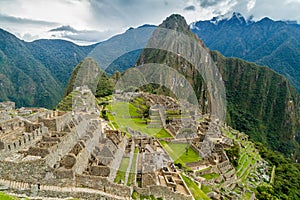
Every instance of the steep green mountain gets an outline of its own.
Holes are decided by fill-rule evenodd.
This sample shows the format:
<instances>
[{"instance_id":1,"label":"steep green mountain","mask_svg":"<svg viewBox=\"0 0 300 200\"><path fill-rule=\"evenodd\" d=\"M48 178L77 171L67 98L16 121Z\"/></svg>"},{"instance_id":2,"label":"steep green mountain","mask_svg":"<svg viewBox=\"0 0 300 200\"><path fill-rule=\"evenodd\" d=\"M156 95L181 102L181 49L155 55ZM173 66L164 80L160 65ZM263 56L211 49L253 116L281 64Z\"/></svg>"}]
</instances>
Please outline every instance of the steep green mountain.
<instances>
[{"instance_id":1,"label":"steep green mountain","mask_svg":"<svg viewBox=\"0 0 300 200\"><path fill-rule=\"evenodd\" d=\"M229 19L214 18L211 20L195 22L196 23L191 24L192 31L200 37L210 49L219 51L224 55L228 57L236 57L262 65L268 66L281 74L285 75L297 89L299 92L300 88L300 25L281 21L274 21L268 18L264 18L256 22L250 20L246 20L240 13L233 13L233 16Z\"/></svg>"},{"instance_id":2,"label":"steep green mountain","mask_svg":"<svg viewBox=\"0 0 300 200\"><path fill-rule=\"evenodd\" d=\"M105 72L101 70L96 61L89 57L81 61L74 69L71 75L65 90L64 96L57 106L56 108L60 110L68 111L72 110L73 98L79 95L80 91L76 89L79 87L87 86L92 92L94 96L98 98L110 95L114 92L114 84L113 79L108 77Z\"/></svg>"},{"instance_id":3,"label":"steep green mountain","mask_svg":"<svg viewBox=\"0 0 300 200\"><path fill-rule=\"evenodd\" d=\"M253 140L261 142L272 149L284 153L287 157L294 153L299 155L299 147L300 141L297 135L300 127L299 121L300 117L300 97L297 91L289 82L286 78L278 74L266 67L260 67L253 63L249 63L240 59L232 58L226 58L216 51L211 51L211 55L221 72L226 86L227 106L227 122L234 128L247 133Z\"/></svg>"},{"instance_id":4,"label":"steep green mountain","mask_svg":"<svg viewBox=\"0 0 300 200\"><path fill-rule=\"evenodd\" d=\"M227 102L227 113L226 120L230 125L239 130L244 131L250 135L251 139L261 142L265 145L284 154L289 157L299 155L299 144L300 142L298 134L300 127L299 118L300 98L298 92L292 87L287 79L266 67L261 67L255 64L233 58L225 58L219 53L215 52L211 52L212 59L216 64L219 69L225 83ZM175 69L186 77L195 91L200 105L204 105L207 98L208 100L203 79L199 78L199 74L195 69L195 67L179 54L161 49L155 49L149 48L143 50L137 64L157 63L164 64ZM183 17L176 15L172 15L159 26L161 27L181 31L191 37L192 33L188 28ZM153 33L150 43L157 43L164 40L164 45L169 46L179 51L183 50L190 47L181 43L180 39L161 38L160 29ZM202 48L208 50L201 41L197 39ZM200 57L206 56L202 54Z\"/></svg>"},{"instance_id":5,"label":"steep green mountain","mask_svg":"<svg viewBox=\"0 0 300 200\"><path fill-rule=\"evenodd\" d=\"M60 96L59 94L61 86L51 75L51 72L46 68L43 65L40 61L36 60L26 46L26 43L18 39L14 36L5 31L0 30L0 68L1 100L10 100L15 101L17 106L40 106L51 107L55 105Z\"/></svg>"},{"instance_id":6,"label":"steep green mountain","mask_svg":"<svg viewBox=\"0 0 300 200\"><path fill-rule=\"evenodd\" d=\"M64 97L66 96L78 87L84 86L88 86L91 91L95 94L96 94L98 83L100 78L104 76L104 72L101 70L96 61L89 57L81 61L74 69L69 80L64 93Z\"/></svg>"},{"instance_id":7,"label":"steep green mountain","mask_svg":"<svg viewBox=\"0 0 300 200\"><path fill-rule=\"evenodd\" d=\"M90 53L97 44L86 46L79 46L71 42L63 40L51 40L41 39L43 40L38 40L31 42L26 45L34 57L42 63L60 83L62 83L63 88L66 86L68 78L69 78L74 67Z\"/></svg>"},{"instance_id":8,"label":"steep green mountain","mask_svg":"<svg viewBox=\"0 0 300 200\"><path fill-rule=\"evenodd\" d=\"M0 30L0 101L10 100L16 102L17 107L24 106L38 106L50 108L53 108L61 98L68 79L75 65L87 55L94 47L93 45L84 47L78 46L70 42L59 40L40 40L28 43L18 39L17 37L1 29Z\"/></svg>"}]
</instances>

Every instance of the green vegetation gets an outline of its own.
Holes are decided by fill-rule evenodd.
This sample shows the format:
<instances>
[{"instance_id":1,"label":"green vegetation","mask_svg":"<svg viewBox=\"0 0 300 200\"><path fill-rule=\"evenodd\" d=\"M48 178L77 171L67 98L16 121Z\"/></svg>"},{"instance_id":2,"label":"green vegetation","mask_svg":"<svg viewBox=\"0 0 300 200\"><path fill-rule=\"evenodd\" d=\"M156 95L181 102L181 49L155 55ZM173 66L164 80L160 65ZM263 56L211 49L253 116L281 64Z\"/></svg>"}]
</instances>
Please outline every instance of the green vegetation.
<instances>
[{"instance_id":1,"label":"green vegetation","mask_svg":"<svg viewBox=\"0 0 300 200\"><path fill-rule=\"evenodd\" d=\"M208 180L215 179L213 178L218 178L219 176L220 175L215 173L211 173L209 174L205 174L201 175L202 177Z\"/></svg>"},{"instance_id":2,"label":"green vegetation","mask_svg":"<svg viewBox=\"0 0 300 200\"><path fill-rule=\"evenodd\" d=\"M202 158L190 147L188 147L188 151L186 151L188 144L180 143L169 143L165 141L160 141L162 145L169 154L174 161L176 163L180 163L182 167L183 165L185 168L186 163L199 161Z\"/></svg>"},{"instance_id":3,"label":"green vegetation","mask_svg":"<svg viewBox=\"0 0 300 200\"><path fill-rule=\"evenodd\" d=\"M211 169L213 167L211 166L208 167L200 170L195 171L198 172L203 172Z\"/></svg>"},{"instance_id":4,"label":"green vegetation","mask_svg":"<svg viewBox=\"0 0 300 200\"><path fill-rule=\"evenodd\" d=\"M272 168L271 176L270 183L273 184L274 184L275 175L277 174L275 174L276 168L275 164Z\"/></svg>"},{"instance_id":5,"label":"green vegetation","mask_svg":"<svg viewBox=\"0 0 300 200\"><path fill-rule=\"evenodd\" d=\"M74 100L73 98L78 95L79 95L79 92L78 91L74 91L70 93L61 100L57 106L56 109L63 111L70 111L72 110L73 100Z\"/></svg>"},{"instance_id":6,"label":"green vegetation","mask_svg":"<svg viewBox=\"0 0 300 200\"><path fill-rule=\"evenodd\" d=\"M245 193L242 198L243 199L251 199L253 193L249 192L245 192Z\"/></svg>"},{"instance_id":7,"label":"green vegetation","mask_svg":"<svg viewBox=\"0 0 300 200\"><path fill-rule=\"evenodd\" d=\"M225 81L227 101L227 118L228 124L237 130L247 133L252 140L261 142L269 148L283 153L287 156L298 154L299 148L299 144L293 138L297 131L299 126L299 120L300 114L298 110L300 97L297 92L284 77L265 67L260 67L254 64L243 61L239 59L223 57L220 53L212 51L211 54L214 61L218 63L218 67L222 72L223 80ZM293 107L296 113L293 113L288 109Z\"/></svg>"},{"instance_id":8,"label":"green vegetation","mask_svg":"<svg viewBox=\"0 0 300 200\"><path fill-rule=\"evenodd\" d=\"M299 145L293 138L299 125L299 117L300 97L298 93L283 76L275 73L266 67L260 67L252 63L248 63L239 59L223 57L220 53L212 51L211 54L214 61L218 63L218 67L223 73L223 78L225 81L227 101L227 121L233 128L248 134L252 140L261 142L265 145L273 150L279 151L288 156L299 151ZM287 107L295 107L294 114L291 113ZM290 123L284 123L288 121Z\"/></svg>"},{"instance_id":9,"label":"green vegetation","mask_svg":"<svg viewBox=\"0 0 300 200\"><path fill-rule=\"evenodd\" d=\"M239 140L241 139L235 139L235 136L231 133L223 128L223 132L230 138L234 139L234 145L233 147L229 149L225 149L226 153L229 158L230 162L235 166L237 173L238 178L243 182L246 183L248 176L253 169L253 168L258 160L261 159L259 153L256 149L253 142L249 141ZM238 133L238 131L234 130L237 134L244 134L242 133ZM240 143L241 147L240 149L239 145Z\"/></svg>"},{"instance_id":10,"label":"green vegetation","mask_svg":"<svg viewBox=\"0 0 300 200\"><path fill-rule=\"evenodd\" d=\"M212 191L212 188L213 186L206 185L202 184L201 186L201 190L206 194Z\"/></svg>"},{"instance_id":11,"label":"green vegetation","mask_svg":"<svg viewBox=\"0 0 300 200\"><path fill-rule=\"evenodd\" d=\"M195 199L196 200L209 200L209 199L205 193L201 190L197 184L188 177L182 174L181 175L181 176L184 181L191 192L192 194Z\"/></svg>"},{"instance_id":12,"label":"green vegetation","mask_svg":"<svg viewBox=\"0 0 300 200\"><path fill-rule=\"evenodd\" d=\"M171 134L167 131L165 129L161 129L156 135L155 133L155 137L158 138L173 138Z\"/></svg>"},{"instance_id":13,"label":"green vegetation","mask_svg":"<svg viewBox=\"0 0 300 200\"><path fill-rule=\"evenodd\" d=\"M261 155L263 159L267 160L271 166L276 166L276 168L273 167L272 169L275 169L275 176L271 175L274 183L271 182L270 184L265 183L261 185L257 189L256 194L257 198L262 199L300 199L300 163L293 163L293 161L284 157L281 153L275 152L268 149L260 143L256 143L256 147Z\"/></svg>"},{"instance_id":14,"label":"green vegetation","mask_svg":"<svg viewBox=\"0 0 300 200\"><path fill-rule=\"evenodd\" d=\"M231 163L236 167L238 166L238 162L240 154L240 150L239 146L237 142L234 142L234 147L233 147L229 149L225 149L225 151Z\"/></svg>"},{"instance_id":15,"label":"green vegetation","mask_svg":"<svg viewBox=\"0 0 300 200\"><path fill-rule=\"evenodd\" d=\"M138 148L135 148L133 157L132 162L130 169L130 171L127 184L129 186L135 183L136 175L137 171L136 173L136 165L138 154Z\"/></svg>"},{"instance_id":16,"label":"green vegetation","mask_svg":"<svg viewBox=\"0 0 300 200\"><path fill-rule=\"evenodd\" d=\"M96 95L94 95L98 98L107 96L112 95L112 94L114 90L114 84L112 80L104 73L103 73L98 82L97 88L96 91Z\"/></svg>"},{"instance_id":17,"label":"green vegetation","mask_svg":"<svg viewBox=\"0 0 300 200\"><path fill-rule=\"evenodd\" d=\"M125 157L123 157L118 171L116 176L114 182L119 183L124 183L125 181L125 177L127 169L129 162L129 158Z\"/></svg>"},{"instance_id":18,"label":"green vegetation","mask_svg":"<svg viewBox=\"0 0 300 200\"><path fill-rule=\"evenodd\" d=\"M147 125L147 121L146 119L142 119L140 114L136 111L138 110L132 103L124 102L117 102L115 103L111 103L110 105L106 106L110 113L108 115L109 120L113 122L111 123L116 123L121 130L127 132L126 127L129 127L134 130L137 130L150 136L154 136L160 138L164 138L164 137L168 138L172 136L165 130L160 128L156 128L148 127Z\"/></svg>"},{"instance_id":19,"label":"green vegetation","mask_svg":"<svg viewBox=\"0 0 300 200\"><path fill-rule=\"evenodd\" d=\"M20 198L13 197L9 195L2 192L0 192L0 199L3 200L17 200Z\"/></svg>"},{"instance_id":20,"label":"green vegetation","mask_svg":"<svg viewBox=\"0 0 300 200\"><path fill-rule=\"evenodd\" d=\"M223 57L220 53L211 50L211 57L217 64L225 84L227 101L227 123L236 129L246 133L255 141L261 141L265 145L272 149L283 153L289 157L292 155L296 158L300 155L299 145L300 141L299 137L294 137L299 132L300 122L300 102L300 97L296 89L291 86L287 79L266 67L261 67L255 64L244 61L240 59ZM171 52L157 49L144 49L142 52L137 64L157 63L164 64L171 66L186 78L190 83L194 90L197 97L203 113L207 113L209 109L205 104L208 99L206 85L203 80L201 75L193 65L183 58ZM170 29L181 30L188 35L192 34L186 25L185 20L177 16L171 16L160 25L160 27L167 27ZM164 38L166 45L173 46L179 45L177 41L172 40L172 38ZM151 39L155 41L162 40L155 35ZM152 87L147 91L151 92ZM167 91L163 94L168 95Z\"/></svg>"},{"instance_id":21,"label":"green vegetation","mask_svg":"<svg viewBox=\"0 0 300 200\"><path fill-rule=\"evenodd\" d=\"M137 114L138 112L140 116L144 118L149 118L149 106L146 105L146 101L142 98L140 97L135 98L132 102L132 104L137 108L136 112L137 110Z\"/></svg>"},{"instance_id":22,"label":"green vegetation","mask_svg":"<svg viewBox=\"0 0 300 200\"><path fill-rule=\"evenodd\" d=\"M19 39L13 35L1 29L0 30L0 57L0 76L1 82L0 97L0 101L10 100L15 102L17 107L25 106L26 107L39 107L54 108L62 97L68 79L75 65L86 56L91 49L90 47L82 48L70 42L59 40L42 40L31 42L26 42ZM74 54L76 54L76 59L74 59Z\"/></svg>"}]
</instances>

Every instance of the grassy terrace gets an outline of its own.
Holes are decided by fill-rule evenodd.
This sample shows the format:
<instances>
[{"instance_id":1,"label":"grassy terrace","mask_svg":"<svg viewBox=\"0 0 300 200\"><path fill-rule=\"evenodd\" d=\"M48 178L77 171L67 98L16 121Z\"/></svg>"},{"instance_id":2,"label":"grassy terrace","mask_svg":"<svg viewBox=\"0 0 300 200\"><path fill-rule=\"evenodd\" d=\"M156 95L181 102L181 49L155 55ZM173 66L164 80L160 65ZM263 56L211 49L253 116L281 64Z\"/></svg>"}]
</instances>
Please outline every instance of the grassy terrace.
<instances>
[{"instance_id":1,"label":"grassy terrace","mask_svg":"<svg viewBox=\"0 0 300 200\"><path fill-rule=\"evenodd\" d=\"M115 179L114 182L119 183L124 183L125 181L125 176L126 172L129 162L129 158L125 157L124 156L121 162L120 167L118 171Z\"/></svg>"},{"instance_id":2,"label":"grassy terrace","mask_svg":"<svg viewBox=\"0 0 300 200\"><path fill-rule=\"evenodd\" d=\"M237 175L242 181L246 181L246 180L252 169L255 165L256 162L260 159L260 155L256 152L254 147L252 146L251 142L243 142L243 145L246 147L241 149L241 155L238 161L237 171Z\"/></svg>"},{"instance_id":3,"label":"grassy terrace","mask_svg":"<svg viewBox=\"0 0 300 200\"><path fill-rule=\"evenodd\" d=\"M188 148L188 152L186 155L186 148L187 144L181 143L168 143L165 141L161 141L161 143L162 145L169 154L174 161L176 163L180 163L184 166L186 165L184 164L191 162L195 162L201 160L201 157L190 147Z\"/></svg>"},{"instance_id":4,"label":"grassy terrace","mask_svg":"<svg viewBox=\"0 0 300 200\"><path fill-rule=\"evenodd\" d=\"M202 177L208 180L215 179L213 178L218 178L219 176L220 175L215 173L211 173L209 174L205 174L201 175Z\"/></svg>"},{"instance_id":5,"label":"grassy terrace","mask_svg":"<svg viewBox=\"0 0 300 200\"><path fill-rule=\"evenodd\" d=\"M260 158L260 156L258 152L255 149L252 142L248 141L244 141L237 139L235 139L235 136L231 133L230 132L223 129L224 133L230 138L234 139L244 146L243 148L240 148L240 156L238 161L238 165L236 168L238 178L243 182L245 182L246 181L249 174L250 174L254 167L256 163Z\"/></svg>"},{"instance_id":6,"label":"grassy terrace","mask_svg":"<svg viewBox=\"0 0 300 200\"><path fill-rule=\"evenodd\" d=\"M127 184L129 186L133 184L135 184L136 174L136 166L137 168L136 164L138 155L138 148L135 148L133 157L131 167L130 166L130 171Z\"/></svg>"},{"instance_id":7,"label":"grassy terrace","mask_svg":"<svg viewBox=\"0 0 300 200\"><path fill-rule=\"evenodd\" d=\"M198 187L197 183L196 183L193 181L188 177L182 174L181 175L181 176L184 181L191 192L192 194L195 199L196 200L209 200L209 199L205 193Z\"/></svg>"},{"instance_id":8,"label":"grassy terrace","mask_svg":"<svg viewBox=\"0 0 300 200\"><path fill-rule=\"evenodd\" d=\"M137 112L137 108L131 103L125 102L118 102L108 105L107 107L110 112L108 115L109 119L114 126L114 127L119 128L123 131L127 132L126 131L126 127L129 127L134 130L137 130L150 136L153 136L159 138L172 138L172 136L164 129L147 127L146 120L147 119L142 119L140 114Z\"/></svg>"}]
</instances>

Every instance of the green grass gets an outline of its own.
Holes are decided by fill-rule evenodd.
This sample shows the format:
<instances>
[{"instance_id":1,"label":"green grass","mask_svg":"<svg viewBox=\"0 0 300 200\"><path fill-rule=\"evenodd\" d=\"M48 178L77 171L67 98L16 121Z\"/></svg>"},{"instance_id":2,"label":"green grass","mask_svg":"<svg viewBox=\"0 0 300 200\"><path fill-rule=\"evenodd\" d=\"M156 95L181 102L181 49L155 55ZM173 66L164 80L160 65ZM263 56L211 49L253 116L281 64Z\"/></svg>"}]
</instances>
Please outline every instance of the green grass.
<instances>
[{"instance_id":1,"label":"green grass","mask_svg":"<svg viewBox=\"0 0 300 200\"><path fill-rule=\"evenodd\" d=\"M201 160L201 158L190 146L188 149L188 154L186 154L186 150L187 144L181 143L168 143L164 141L160 141L162 145L169 154L174 161L176 163L180 163L183 165L190 162L196 162L200 160Z\"/></svg>"},{"instance_id":2,"label":"green grass","mask_svg":"<svg viewBox=\"0 0 300 200\"><path fill-rule=\"evenodd\" d=\"M195 199L196 200L209 200L209 196L208 198L207 195L199 188L197 184L188 177L182 174L181 175L182 177L187 186L191 192L193 196Z\"/></svg>"},{"instance_id":3,"label":"green grass","mask_svg":"<svg viewBox=\"0 0 300 200\"><path fill-rule=\"evenodd\" d=\"M211 169L212 167L213 166L209 166L209 167L201 169L202 170L198 170L195 172L203 172Z\"/></svg>"},{"instance_id":4,"label":"green grass","mask_svg":"<svg viewBox=\"0 0 300 200\"><path fill-rule=\"evenodd\" d=\"M253 159L251 161L248 167L245 171L241 176L240 178L244 183L248 177L248 176L251 172L253 169L253 167L259 158L259 156L258 156Z\"/></svg>"},{"instance_id":5,"label":"green grass","mask_svg":"<svg viewBox=\"0 0 300 200\"><path fill-rule=\"evenodd\" d=\"M102 101L108 101L112 100L112 95L108 95L110 96L100 97L99 100Z\"/></svg>"},{"instance_id":6,"label":"green grass","mask_svg":"<svg viewBox=\"0 0 300 200\"><path fill-rule=\"evenodd\" d=\"M173 138L171 134L167 131L165 129L161 129L156 135L155 133L155 137L158 138Z\"/></svg>"},{"instance_id":7,"label":"green grass","mask_svg":"<svg viewBox=\"0 0 300 200\"><path fill-rule=\"evenodd\" d=\"M222 127L223 134L224 132L225 134L225 135L232 139L235 139L235 136L229 131L224 129L226 128Z\"/></svg>"},{"instance_id":8,"label":"green grass","mask_svg":"<svg viewBox=\"0 0 300 200\"><path fill-rule=\"evenodd\" d=\"M116 125L117 123L117 127L121 129L122 131L126 131L126 127L129 127L134 130L137 130L150 136L152 136L160 138L168 138L172 137L168 132L161 128L157 128L147 127L146 120L141 118L139 113L137 113L137 109L132 103L124 102L117 102L109 105L107 107L110 112L115 114L108 114L109 119L114 125L116 127L115 123Z\"/></svg>"},{"instance_id":9,"label":"green grass","mask_svg":"<svg viewBox=\"0 0 300 200\"><path fill-rule=\"evenodd\" d=\"M251 199L252 193L248 192L245 192L245 193L242 198L242 199L247 200Z\"/></svg>"},{"instance_id":10,"label":"green grass","mask_svg":"<svg viewBox=\"0 0 300 200\"><path fill-rule=\"evenodd\" d=\"M274 184L275 174L276 169L276 165L274 165L272 169L270 183L273 184Z\"/></svg>"},{"instance_id":11,"label":"green grass","mask_svg":"<svg viewBox=\"0 0 300 200\"><path fill-rule=\"evenodd\" d=\"M180 110L166 110L166 114L169 115L181 115Z\"/></svg>"},{"instance_id":12,"label":"green grass","mask_svg":"<svg viewBox=\"0 0 300 200\"><path fill-rule=\"evenodd\" d=\"M136 171L136 164L138 153L138 148L135 148L133 157L132 162L130 169L130 171L127 184L129 187L130 185L135 183Z\"/></svg>"},{"instance_id":13,"label":"green grass","mask_svg":"<svg viewBox=\"0 0 300 200\"><path fill-rule=\"evenodd\" d=\"M129 158L125 157L124 157L121 162L120 167L118 171L114 182L119 183L123 182L123 183L125 182L125 178L126 172L129 162Z\"/></svg>"},{"instance_id":14,"label":"green grass","mask_svg":"<svg viewBox=\"0 0 300 200\"><path fill-rule=\"evenodd\" d=\"M208 193L212 191L213 186L205 185L201 185L201 190L205 193L207 194Z\"/></svg>"},{"instance_id":15,"label":"green grass","mask_svg":"<svg viewBox=\"0 0 300 200\"><path fill-rule=\"evenodd\" d=\"M2 192L0 192L0 200L18 200L20 199L9 195Z\"/></svg>"},{"instance_id":16,"label":"green grass","mask_svg":"<svg viewBox=\"0 0 300 200\"><path fill-rule=\"evenodd\" d=\"M218 178L219 176L220 175L215 173L211 173L209 174L205 174L201 175L202 177L208 180L215 179L213 178Z\"/></svg>"}]
</instances>

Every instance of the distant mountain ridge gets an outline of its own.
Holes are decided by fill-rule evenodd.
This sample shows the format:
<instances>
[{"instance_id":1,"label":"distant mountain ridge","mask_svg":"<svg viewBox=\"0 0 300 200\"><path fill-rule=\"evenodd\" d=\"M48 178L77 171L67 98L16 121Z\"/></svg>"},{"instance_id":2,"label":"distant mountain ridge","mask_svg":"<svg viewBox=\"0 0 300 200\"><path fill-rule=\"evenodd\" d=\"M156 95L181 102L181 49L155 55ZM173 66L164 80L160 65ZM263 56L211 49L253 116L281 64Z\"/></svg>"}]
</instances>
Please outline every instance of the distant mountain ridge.
<instances>
[{"instance_id":1,"label":"distant mountain ridge","mask_svg":"<svg viewBox=\"0 0 300 200\"><path fill-rule=\"evenodd\" d=\"M93 45L89 46L79 46L71 42L60 40L39 40L32 42L24 42L8 32L0 29L0 101L10 100L16 102L17 107L24 106L37 106L51 108L55 107L58 102L61 98L65 87L73 69L79 61L85 58L94 47Z\"/></svg>"},{"instance_id":2,"label":"distant mountain ridge","mask_svg":"<svg viewBox=\"0 0 300 200\"><path fill-rule=\"evenodd\" d=\"M237 57L252 62L269 67L280 73L287 77L299 92L300 90L300 25L284 21L275 21L266 17L260 20L255 22L251 18L246 20L240 13L233 13L232 17L227 19L220 17L216 17L210 20L200 21L192 23L190 27L194 33L198 35L211 50L217 50L227 57Z\"/></svg>"}]
</instances>

